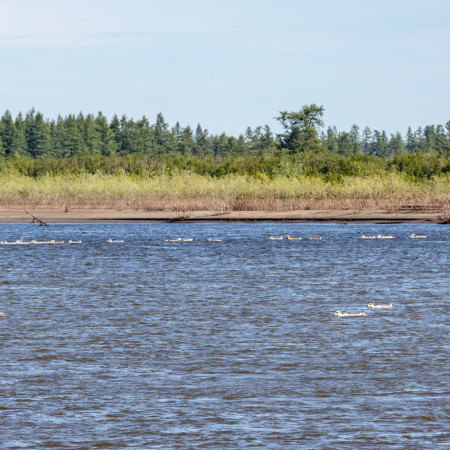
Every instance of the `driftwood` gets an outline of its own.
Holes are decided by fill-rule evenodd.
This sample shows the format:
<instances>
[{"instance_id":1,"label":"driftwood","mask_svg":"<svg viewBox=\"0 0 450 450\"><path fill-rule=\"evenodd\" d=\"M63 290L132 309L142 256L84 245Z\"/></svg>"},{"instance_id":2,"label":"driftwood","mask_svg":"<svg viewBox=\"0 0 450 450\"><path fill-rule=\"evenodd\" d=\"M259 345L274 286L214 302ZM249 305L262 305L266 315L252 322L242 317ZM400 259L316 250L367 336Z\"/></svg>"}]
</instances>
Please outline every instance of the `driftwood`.
<instances>
[{"instance_id":1,"label":"driftwood","mask_svg":"<svg viewBox=\"0 0 450 450\"><path fill-rule=\"evenodd\" d=\"M24 211L33 218L32 223L38 222L40 225L41 226L48 226L48 224L40 219L36 217L30 213L26 210Z\"/></svg>"}]
</instances>

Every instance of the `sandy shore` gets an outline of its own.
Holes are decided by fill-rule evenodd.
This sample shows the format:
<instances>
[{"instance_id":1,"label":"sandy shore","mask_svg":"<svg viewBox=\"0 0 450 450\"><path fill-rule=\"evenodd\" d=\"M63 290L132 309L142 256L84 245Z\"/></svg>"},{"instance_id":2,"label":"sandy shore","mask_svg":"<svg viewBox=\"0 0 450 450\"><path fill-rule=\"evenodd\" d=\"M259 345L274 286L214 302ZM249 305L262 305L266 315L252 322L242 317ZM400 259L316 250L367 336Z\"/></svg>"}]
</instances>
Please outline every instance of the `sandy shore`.
<instances>
[{"instance_id":1,"label":"sandy shore","mask_svg":"<svg viewBox=\"0 0 450 450\"><path fill-rule=\"evenodd\" d=\"M439 223L440 212L418 212L414 211L402 212L391 212L384 210L367 210L363 211L339 210L324 210L274 211L235 211L229 212L207 211L196 211L185 213L174 211L136 211L77 209L66 212L62 210L29 210L29 212L46 223L110 222L123 222L158 221L162 222L191 221L219 221L227 222L236 221L314 221L319 222L323 221L338 222L393 222L406 222ZM34 220L24 210L10 209L0 209L0 223L25 223Z\"/></svg>"}]
</instances>

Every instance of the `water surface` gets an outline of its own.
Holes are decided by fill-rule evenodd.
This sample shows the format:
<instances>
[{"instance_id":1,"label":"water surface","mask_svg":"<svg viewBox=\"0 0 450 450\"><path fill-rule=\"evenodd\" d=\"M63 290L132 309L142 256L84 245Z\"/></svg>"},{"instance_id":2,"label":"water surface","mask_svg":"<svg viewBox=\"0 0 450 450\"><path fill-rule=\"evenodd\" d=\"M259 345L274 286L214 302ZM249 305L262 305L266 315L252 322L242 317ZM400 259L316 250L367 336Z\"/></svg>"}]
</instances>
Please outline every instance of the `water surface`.
<instances>
[{"instance_id":1,"label":"water surface","mask_svg":"<svg viewBox=\"0 0 450 450\"><path fill-rule=\"evenodd\" d=\"M406 224L389 225L361 224L355 225L283 223L195 223L163 224L53 224L47 228L31 224L0 224L0 240L82 240L81 244L0 246L0 321L0 433L3 448L259 448L448 448L448 369L449 227L436 225ZM268 236L318 237L322 240L270 241ZM332 315L337 310L368 313L366 317L338 318ZM360 235L390 234L398 237L392 240L361 240ZM366 305L370 302L394 304L391 310L370 310ZM199 239L191 242L164 242L177 237ZM427 239L408 239L411 233L427 235ZM107 244L108 237L125 243ZM207 238L218 238L222 242L208 242Z\"/></svg>"}]
</instances>

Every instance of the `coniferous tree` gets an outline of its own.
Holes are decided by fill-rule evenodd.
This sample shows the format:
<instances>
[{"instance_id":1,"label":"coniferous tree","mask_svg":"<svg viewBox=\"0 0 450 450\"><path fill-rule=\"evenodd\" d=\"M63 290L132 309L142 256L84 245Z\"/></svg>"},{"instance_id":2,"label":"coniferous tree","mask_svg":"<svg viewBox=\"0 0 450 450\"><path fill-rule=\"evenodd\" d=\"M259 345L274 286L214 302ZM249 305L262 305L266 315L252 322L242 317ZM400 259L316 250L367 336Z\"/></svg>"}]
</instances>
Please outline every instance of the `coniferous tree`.
<instances>
[{"instance_id":1,"label":"coniferous tree","mask_svg":"<svg viewBox=\"0 0 450 450\"><path fill-rule=\"evenodd\" d=\"M33 108L27 115L25 119L26 129L26 140L29 154L36 159L47 155L50 150L50 129L48 125L44 120L43 115L39 112L35 113Z\"/></svg>"},{"instance_id":2,"label":"coniferous tree","mask_svg":"<svg viewBox=\"0 0 450 450\"><path fill-rule=\"evenodd\" d=\"M109 126L112 133L113 138L115 142L115 151L120 154L122 151L122 147L121 130L120 121L116 113L113 117Z\"/></svg>"},{"instance_id":3,"label":"coniferous tree","mask_svg":"<svg viewBox=\"0 0 450 450\"><path fill-rule=\"evenodd\" d=\"M163 154L176 152L178 145L176 137L174 133L170 130L167 122L166 122L162 113L158 113L156 119L155 126L154 124L155 139L157 151L158 154Z\"/></svg>"},{"instance_id":4,"label":"coniferous tree","mask_svg":"<svg viewBox=\"0 0 450 450\"><path fill-rule=\"evenodd\" d=\"M195 145L194 147L195 151L193 152L197 155L204 156L212 153L211 152L210 145L208 135L208 130L206 129L203 130L200 124L198 124L194 135L194 141Z\"/></svg>"},{"instance_id":5,"label":"coniferous tree","mask_svg":"<svg viewBox=\"0 0 450 450\"><path fill-rule=\"evenodd\" d=\"M120 145L119 150L121 155L125 155L133 153L132 144L131 145L132 139L132 130L134 126L133 120L128 120L124 114L120 120L120 130L119 134L120 140Z\"/></svg>"},{"instance_id":6,"label":"coniferous tree","mask_svg":"<svg viewBox=\"0 0 450 450\"><path fill-rule=\"evenodd\" d=\"M366 155L370 154L370 146L372 138L372 133L370 128L369 127L365 127L363 131L362 148L362 153Z\"/></svg>"},{"instance_id":7,"label":"coniferous tree","mask_svg":"<svg viewBox=\"0 0 450 450\"><path fill-rule=\"evenodd\" d=\"M131 134L130 148L133 153L146 154L153 154L155 148L154 141L155 139L153 130L149 123L148 119L144 116L140 120L134 123Z\"/></svg>"},{"instance_id":8,"label":"coniferous tree","mask_svg":"<svg viewBox=\"0 0 450 450\"><path fill-rule=\"evenodd\" d=\"M435 149L436 143L436 135L435 128L433 125L429 125L425 127L424 132L424 137L425 147L423 150L428 153L433 151Z\"/></svg>"},{"instance_id":9,"label":"coniferous tree","mask_svg":"<svg viewBox=\"0 0 450 450\"><path fill-rule=\"evenodd\" d=\"M180 146L180 150L183 155L191 155L194 153L195 149L194 136L192 130L189 125L182 130Z\"/></svg>"},{"instance_id":10,"label":"coniferous tree","mask_svg":"<svg viewBox=\"0 0 450 450\"><path fill-rule=\"evenodd\" d=\"M108 123L106 118L100 111L95 120L97 130L99 134L101 145L100 151L103 156L111 156L116 154L118 145L113 130ZM118 122L117 116L115 116L117 120Z\"/></svg>"},{"instance_id":11,"label":"coniferous tree","mask_svg":"<svg viewBox=\"0 0 450 450\"><path fill-rule=\"evenodd\" d=\"M406 148L409 154L410 153L411 154L416 152L416 138L413 132L412 131L411 127L408 127L407 133L406 136Z\"/></svg>"},{"instance_id":12,"label":"coniferous tree","mask_svg":"<svg viewBox=\"0 0 450 450\"><path fill-rule=\"evenodd\" d=\"M331 127L331 126L327 128L326 143L326 149L330 152L334 153L338 153L339 151L338 141L337 137L338 133L337 132L336 127Z\"/></svg>"},{"instance_id":13,"label":"coniferous tree","mask_svg":"<svg viewBox=\"0 0 450 450\"><path fill-rule=\"evenodd\" d=\"M264 130L263 137L264 149L264 153L271 155L274 154L276 148L275 144L275 140L272 132L269 126L266 124L264 127L263 132Z\"/></svg>"},{"instance_id":14,"label":"coniferous tree","mask_svg":"<svg viewBox=\"0 0 450 450\"><path fill-rule=\"evenodd\" d=\"M353 140L350 134L351 133L344 132L340 132L338 138L338 153L342 155L347 155L345 156L352 155L354 152L354 145Z\"/></svg>"},{"instance_id":15,"label":"coniferous tree","mask_svg":"<svg viewBox=\"0 0 450 450\"><path fill-rule=\"evenodd\" d=\"M83 156L87 154L87 149L82 135L79 130L77 121L73 115L69 115L65 120L64 127L63 150L64 154L70 157L79 156Z\"/></svg>"},{"instance_id":16,"label":"coniferous tree","mask_svg":"<svg viewBox=\"0 0 450 450\"><path fill-rule=\"evenodd\" d=\"M443 126L441 125L437 125L436 129L435 140L435 145L434 149L440 154L447 154L449 150L449 144L446 138L445 130Z\"/></svg>"},{"instance_id":17,"label":"coniferous tree","mask_svg":"<svg viewBox=\"0 0 450 450\"><path fill-rule=\"evenodd\" d=\"M401 135L398 131L396 134L391 134L391 138L389 142L389 154L392 155L396 155L403 154L405 150L403 140Z\"/></svg>"},{"instance_id":18,"label":"coniferous tree","mask_svg":"<svg viewBox=\"0 0 450 450\"><path fill-rule=\"evenodd\" d=\"M351 129L349 134L352 142L352 152L353 154L357 154L361 153L361 143L359 133L359 127L355 124L354 124Z\"/></svg>"},{"instance_id":19,"label":"coniferous tree","mask_svg":"<svg viewBox=\"0 0 450 450\"><path fill-rule=\"evenodd\" d=\"M182 140L182 131L183 131L179 122L180 121L177 121L173 129L173 133L175 136L178 145L180 145Z\"/></svg>"},{"instance_id":20,"label":"coniferous tree","mask_svg":"<svg viewBox=\"0 0 450 450\"><path fill-rule=\"evenodd\" d=\"M13 154L13 147L14 139L16 132L15 124L9 110L6 110L1 118L0 123L0 134L2 139L3 147L3 151L6 157Z\"/></svg>"},{"instance_id":21,"label":"coniferous tree","mask_svg":"<svg viewBox=\"0 0 450 450\"><path fill-rule=\"evenodd\" d=\"M87 153L93 156L97 156L102 154L102 142L98 128L93 116L89 113L84 120L83 129L84 132L83 135Z\"/></svg>"}]
</instances>

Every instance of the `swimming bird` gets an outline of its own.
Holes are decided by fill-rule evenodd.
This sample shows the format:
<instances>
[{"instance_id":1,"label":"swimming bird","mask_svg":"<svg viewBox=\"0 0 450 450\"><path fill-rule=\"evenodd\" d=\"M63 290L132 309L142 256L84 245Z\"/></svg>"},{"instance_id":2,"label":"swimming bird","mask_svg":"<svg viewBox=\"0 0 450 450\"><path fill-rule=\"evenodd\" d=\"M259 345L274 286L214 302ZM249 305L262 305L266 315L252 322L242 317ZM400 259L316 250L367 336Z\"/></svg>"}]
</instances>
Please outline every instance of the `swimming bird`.
<instances>
[{"instance_id":1,"label":"swimming bird","mask_svg":"<svg viewBox=\"0 0 450 450\"><path fill-rule=\"evenodd\" d=\"M415 235L413 232L409 237L409 238L414 239L424 239L428 236L422 235Z\"/></svg>"},{"instance_id":2,"label":"swimming bird","mask_svg":"<svg viewBox=\"0 0 450 450\"><path fill-rule=\"evenodd\" d=\"M0 315L5 315L5 313L1 312L0 311Z\"/></svg>"},{"instance_id":3,"label":"swimming bird","mask_svg":"<svg viewBox=\"0 0 450 450\"><path fill-rule=\"evenodd\" d=\"M367 236L363 235L362 234L361 239L376 239L376 236Z\"/></svg>"},{"instance_id":4,"label":"swimming bird","mask_svg":"<svg viewBox=\"0 0 450 450\"><path fill-rule=\"evenodd\" d=\"M221 242L221 239L216 239L208 238L208 241L211 242Z\"/></svg>"},{"instance_id":5,"label":"swimming bird","mask_svg":"<svg viewBox=\"0 0 450 450\"><path fill-rule=\"evenodd\" d=\"M377 235L376 238L379 239L394 239L394 237L393 236L389 236Z\"/></svg>"},{"instance_id":6,"label":"swimming bird","mask_svg":"<svg viewBox=\"0 0 450 450\"><path fill-rule=\"evenodd\" d=\"M68 243L71 244L78 244L82 242L81 240L79 241L69 240Z\"/></svg>"},{"instance_id":7,"label":"swimming bird","mask_svg":"<svg viewBox=\"0 0 450 450\"><path fill-rule=\"evenodd\" d=\"M370 302L367 306L370 308L385 309L393 308L392 307L392 303L388 305L375 305L375 303L374 302Z\"/></svg>"},{"instance_id":8,"label":"swimming bird","mask_svg":"<svg viewBox=\"0 0 450 450\"><path fill-rule=\"evenodd\" d=\"M291 237L291 236L287 234L285 235L288 240L300 240L303 238L299 237Z\"/></svg>"},{"instance_id":9,"label":"swimming bird","mask_svg":"<svg viewBox=\"0 0 450 450\"><path fill-rule=\"evenodd\" d=\"M321 237L308 237L308 240L321 240Z\"/></svg>"},{"instance_id":10,"label":"swimming bird","mask_svg":"<svg viewBox=\"0 0 450 450\"><path fill-rule=\"evenodd\" d=\"M121 240L112 240L110 237L107 241L107 242L112 243L122 243L125 241Z\"/></svg>"},{"instance_id":11,"label":"swimming bird","mask_svg":"<svg viewBox=\"0 0 450 450\"><path fill-rule=\"evenodd\" d=\"M354 317L367 316L367 314L363 312L359 313L346 313L339 310L337 310L334 314L334 316L341 317Z\"/></svg>"},{"instance_id":12,"label":"swimming bird","mask_svg":"<svg viewBox=\"0 0 450 450\"><path fill-rule=\"evenodd\" d=\"M281 240L284 238L282 237L283 236L277 237L270 236L269 239L272 240Z\"/></svg>"}]
</instances>

